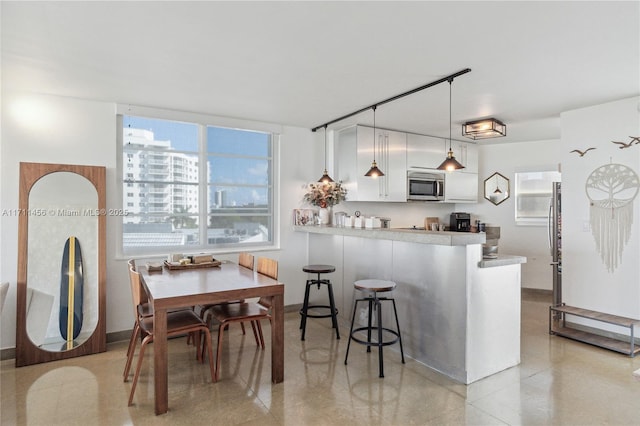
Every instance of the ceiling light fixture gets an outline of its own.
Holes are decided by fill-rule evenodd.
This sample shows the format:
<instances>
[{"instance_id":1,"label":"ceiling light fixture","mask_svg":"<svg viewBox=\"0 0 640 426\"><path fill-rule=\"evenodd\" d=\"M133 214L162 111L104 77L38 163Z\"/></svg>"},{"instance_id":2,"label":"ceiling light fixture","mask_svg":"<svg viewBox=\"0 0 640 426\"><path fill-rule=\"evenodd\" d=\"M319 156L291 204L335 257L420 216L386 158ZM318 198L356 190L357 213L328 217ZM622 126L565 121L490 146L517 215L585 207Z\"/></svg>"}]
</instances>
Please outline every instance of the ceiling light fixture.
<instances>
[{"instance_id":1,"label":"ceiling light fixture","mask_svg":"<svg viewBox=\"0 0 640 426\"><path fill-rule=\"evenodd\" d=\"M452 170L464 168L461 164L456 161L451 148L451 83L455 78L471 71L471 69L467 68L448 76L431 82L424 85L391 97L378 102L332 120L311 129L314 132L323 127L325 128L325 175L328 177L326 170L326 130L327 126L354 116L370 109L373 109L374 115L374 156L371 168L365 175L371 177L384 176L384 174L377 166L375 159L376 138L375 131L375 111L378 106L388 103L409 95L426 89L447 81L450 86L450 111L449 124L450 128L449 143L449 151L447 160L438 168L444 167L448 170Z\"/></svg>"},{"instance_id":2,"label":"ceiling light fixture","mask_svg":"<svg viewBox=\"0 0 640 426\"><path fill-rule=\"evenodd\" d=\"M327 122L311 129L314 132L321 128L346 119L383 104L388 103L409 95L426 89L447 81L451 81L455 78L471 71L471 69L467 68L453 74L408 91L386 99L365 107L353 112Z\"/></svg>"},{"instance_id":3,"label":"ceiling light fixture","mask_svg":"<svg viewBox=\"0 0 640 426\"><path fill-rule=\"evenodd\" d=\"M367 177L373 177L375 178L380 176L384 176L384 173L378 168L375 160L376 142L376 135L375 114L377 106L372 106L373 112L373 161L371 167L365 175Z\"/></svg>"},{"instance_id":4,"label":"ceiling light fixture","mask_svg":"<svg viewBox=\"0 0 640 426\"><path fill-rule=\"evenodd\" d=\"M506 136L506 125L500 121L494 118L490 118L486 119L478 120L465 123L462 127L462 135L475 140Z\"/></svg>"},{"instance_id":5,"label":"ceiling light fixture","mask_svg":"<svg viewBox=\"0 0 640 426\"><path fill-rule=\"evenodd\" d=\"M333 183L334 181L328 174L326 165L327 147L327 127L325 124L324 129L324 172L322 176L318 181L318 182L323 183Z\"/></svg>"},{"instance_id":6,"label":"ceiling light fixture","mask_svg":"<svg viewBox=\"0 0 640 426\"><path fill-rule=\"evenodd\" d=\"M451 89L453 78L448 79L449 87L449 126L450 130L449 141L449 150L446 158L440 165L437 169L440 170L450 171L459 170L465 167L457 161L454 156L451 145L452 143L452 112Z\"/></svg>"}]
</instances>

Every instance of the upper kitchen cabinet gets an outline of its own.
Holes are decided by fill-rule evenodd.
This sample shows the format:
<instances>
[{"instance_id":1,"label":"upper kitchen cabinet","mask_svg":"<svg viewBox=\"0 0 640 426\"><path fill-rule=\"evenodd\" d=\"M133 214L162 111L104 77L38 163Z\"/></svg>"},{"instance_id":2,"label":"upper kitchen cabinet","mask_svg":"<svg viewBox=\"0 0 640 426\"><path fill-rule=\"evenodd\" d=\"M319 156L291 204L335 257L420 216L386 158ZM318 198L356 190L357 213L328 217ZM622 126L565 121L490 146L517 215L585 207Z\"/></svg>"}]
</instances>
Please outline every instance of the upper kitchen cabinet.
<instances>
[{"instance_id":1,"label":"upper kitchen cabinet","mask_svg":"<svg viewBox=\"0 0 640 426\"><path fill-rule=\"evenodd\" d=\"M469 173L478 173L478 146L474 143L456 141L452 141L452 147L453 153L457 160L465 167L462 171Z\"/></svg>"},{"instance_id":2,"label":"upper kitchen cabinet","mask_svg":"<svg viewBox=\"0 0 640 426\"><path fill-rule=\"evenodd\" d=\"M455 157L465 168L451 172L445 173L445 202L452 203L476 203L478 198L478 149L476 144L457 141L452 141L451 146Z\"/></svg>"},{"instance_id":3,"label":"upper kitchen cabinet","mask_svg":"<svg viewBox=\"0 0 640 426\"><path fill-rule=\"evenodd\" d=\"M463 172L465 169L444 173L445 183L445 203L477 203L478 193L478 174L476 173Z\"/></svg>"},{"instance_id":4,"label":"upper kitchen cabinet","mask_svg":"<svg viewBox=\"0 0 640 426\"><path fill-rule=\"evenodd\" d=\"M358 125L341 130L338 134L336 151L337 155L336 161L338 178L348 190L347 201L367 201L406 202L407 137L406 133L376 128L374 133L374 128ZM369 169L374 158L374 143L375 145L375 159L380 169L386 175L376 178L363 176Z\"/></svg>"},{"instance_id":5,"label":"upper kitchen cabinet","mask_svg":"<svg viewBox=\"0 0 640 426\"><path fill-rule=\"evenodd\" d=\"M407 165L408 169L417 168L435 169L440 165L447 153L447 148L446 139L410 133L407 136Z\"/></svg>"}]
</instances>

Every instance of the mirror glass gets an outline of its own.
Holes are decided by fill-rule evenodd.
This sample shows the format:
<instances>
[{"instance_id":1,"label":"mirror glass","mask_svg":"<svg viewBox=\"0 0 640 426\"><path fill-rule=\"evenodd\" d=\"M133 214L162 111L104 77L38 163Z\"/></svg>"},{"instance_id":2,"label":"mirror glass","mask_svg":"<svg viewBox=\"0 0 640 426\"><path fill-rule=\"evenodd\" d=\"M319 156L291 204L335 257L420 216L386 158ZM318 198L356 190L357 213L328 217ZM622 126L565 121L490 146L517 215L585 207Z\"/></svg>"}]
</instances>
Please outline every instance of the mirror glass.
<instances>
[{"instance_id":1,"label":"mirror glass","mask_svg":"<svg viewBox=\"0 0 640 426\"><path fill-rule=\"evenodd\" d=\"M89 180L79 174L68 172L55 172L43 176L32 187L29 193L28 249L26 310L27 334L34 345L48 351L63 351L72 349L86 341L92 334L98 322L98 195L95 187ZM69 249L64 248L70 236L73 243Z\"/></svg>"},{"instance_id":2,"label":"mirror glass","mask_svg":"<svg viewBox=\"0 0 640 426\"><path fill-rule=\"evenodd\" d=\"M509 198L510 194L510 190L509 179L497 172L496 172L484 181L484 198L497 205Z\"/></svg>"}]
</instances>

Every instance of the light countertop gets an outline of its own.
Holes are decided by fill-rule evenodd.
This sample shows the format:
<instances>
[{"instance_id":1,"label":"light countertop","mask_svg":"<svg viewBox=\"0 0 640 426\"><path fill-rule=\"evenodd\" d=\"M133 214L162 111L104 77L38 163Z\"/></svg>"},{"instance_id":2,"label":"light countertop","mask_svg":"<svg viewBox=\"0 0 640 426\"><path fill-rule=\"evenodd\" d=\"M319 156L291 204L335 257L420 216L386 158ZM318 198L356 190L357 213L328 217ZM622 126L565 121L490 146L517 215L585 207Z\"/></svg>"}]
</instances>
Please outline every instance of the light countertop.
<instances>
[{"instance_id":1,"label":"light countertop","mask_svg":"<svg viewBox=\"0 0 640 426\"><path fill-rule=\"evenodd\" d=\"M300 232L305 232L317 234L351 236L364 238L381 239L436 245L455 246L460 246L474 244L483 244L486 240L486 234L480 233L415 230L410 229L384 228L362 228L342 227L322 226L312 225L310 226L294 226L294 230Z\"/></svg>"},{"instance_id":2,"label":"light countertop","mask_svg":"<svg viewBox=\"0 0 640 426\"><path fill-rule=\"evenodd\" d=\"M514 255L498 254L495 259L484 259L478 262L478 268L486 268L518 264L526 263L527 260L526 257Z\"/></svg>"}]
</instances>

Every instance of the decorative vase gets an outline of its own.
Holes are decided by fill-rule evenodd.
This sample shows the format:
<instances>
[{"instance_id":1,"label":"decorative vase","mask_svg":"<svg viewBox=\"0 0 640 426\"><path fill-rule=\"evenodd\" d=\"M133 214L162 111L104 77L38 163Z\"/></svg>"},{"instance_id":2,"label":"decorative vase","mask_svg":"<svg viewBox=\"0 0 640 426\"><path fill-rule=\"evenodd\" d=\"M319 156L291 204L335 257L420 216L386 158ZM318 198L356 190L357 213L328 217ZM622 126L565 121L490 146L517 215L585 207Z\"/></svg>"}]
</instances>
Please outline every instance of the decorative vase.
<instances>
[{"instance_id":1,"label":"decorative vase","mask_svg":"<svg viewBox=\"0 0 640 426\"><path fill-rule=\"evenodd\" d=\"M319 225L330 225L331 223L331 213L330 208L320 208L318 218L319 216Z\"/></svg>"}]
</instances>

